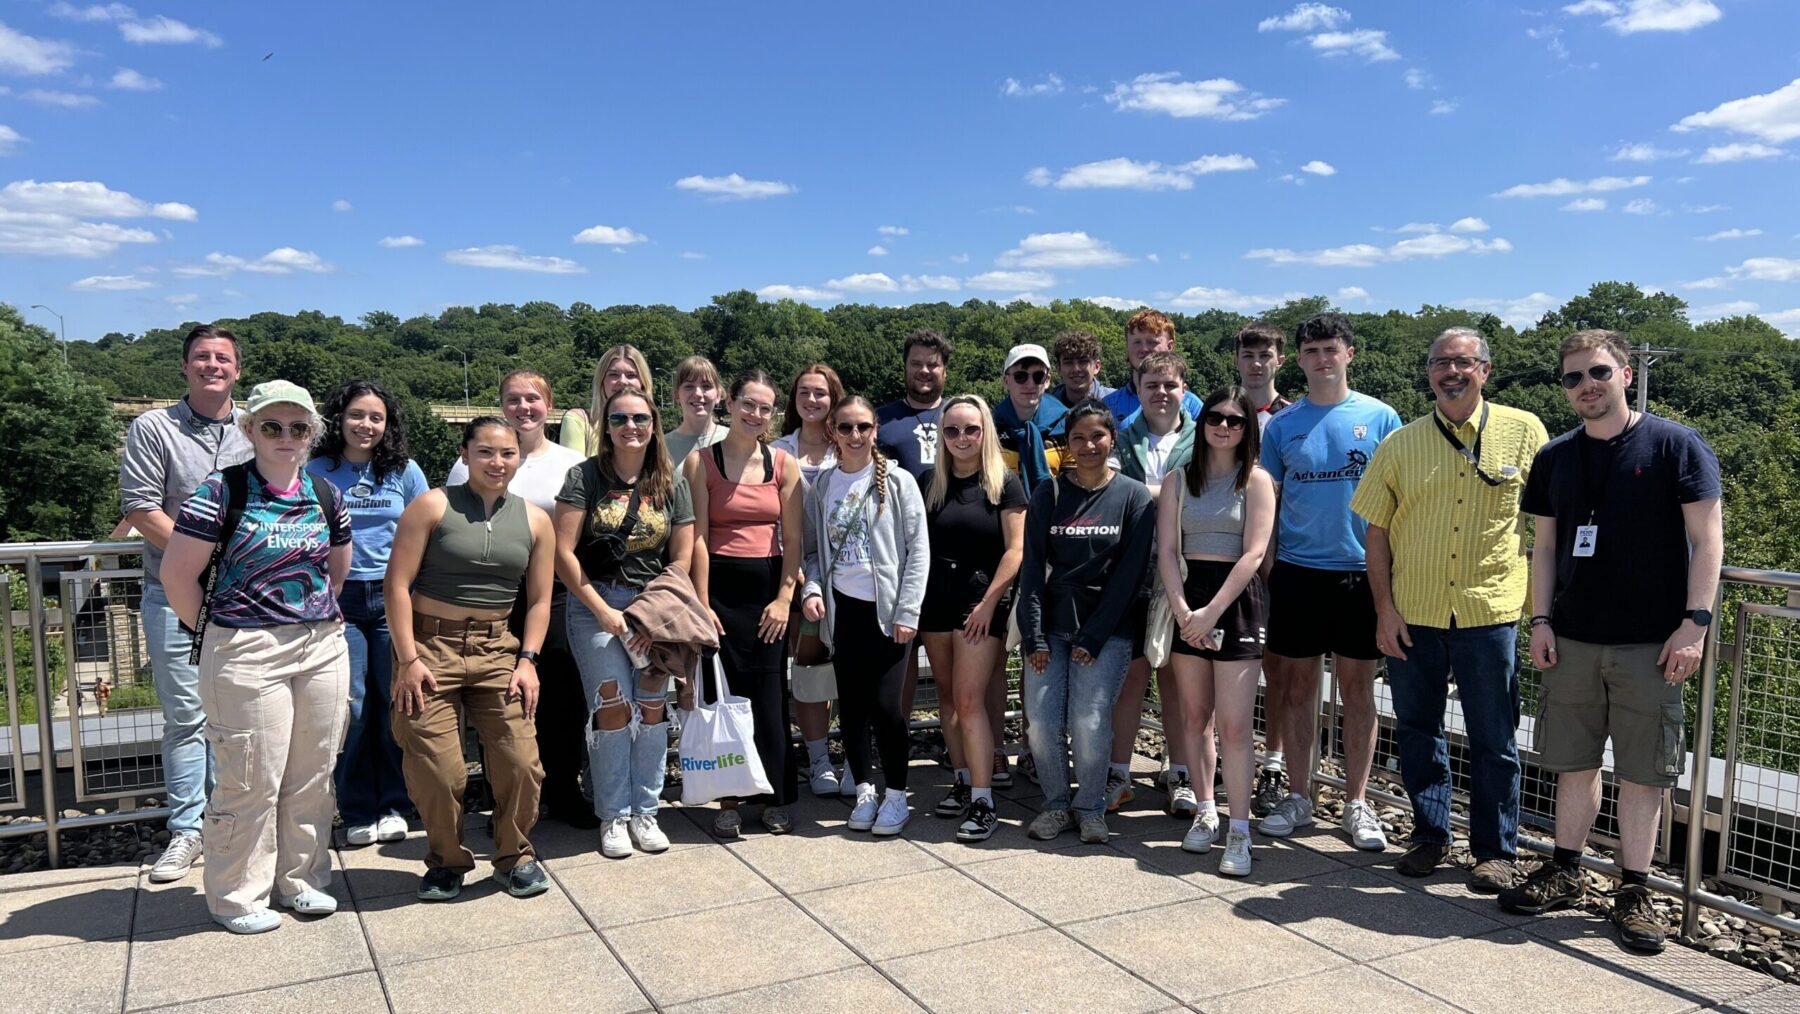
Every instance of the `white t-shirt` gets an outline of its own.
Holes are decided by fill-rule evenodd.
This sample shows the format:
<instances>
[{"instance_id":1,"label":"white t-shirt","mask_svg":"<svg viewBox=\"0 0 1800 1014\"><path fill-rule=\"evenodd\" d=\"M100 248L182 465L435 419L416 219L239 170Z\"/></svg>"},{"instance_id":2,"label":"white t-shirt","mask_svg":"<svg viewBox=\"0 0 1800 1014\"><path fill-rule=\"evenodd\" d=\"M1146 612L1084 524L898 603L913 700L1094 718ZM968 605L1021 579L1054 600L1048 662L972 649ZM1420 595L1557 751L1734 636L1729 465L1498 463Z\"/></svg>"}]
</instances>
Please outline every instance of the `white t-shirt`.
<instances>
[{"instance_id":1,"label":"white t-shirt","mask_svg":"<svg viewBox=\"0 0 1800 1014\"><path fill-rule=\"evenodd\" d=\"M1154 490L1159 486L1166 471L1169 454L1178 440L1180 429L1174 429L1160 436L1152 432L1148 434L1145 461L1145 485Z\"/></svg>"},{"instance_id":2,"label":"white t-shirt","mask_svg":"<svg viewBox=\"0 0 1800 1014\"><path fill-rule=\"evenodd\" d=\"M554 516L556 497L561 490L570 469L582 463L586 457L578 452L554 443L546 442L537 454L527 458L521 463L507 489L510 493L520 496ZM466 482L469 476L468 466L459 458L450 471L446 485L454 485Z\"/></svg>"},{"instance_id":3,"label":"white t-shirt","mask_svg":"<svg viewBox=\"0 0 1800 1014\"><path fill-rule=\"evenodd\" d=\"M834 470L826 495L827 535L836 559L834 568L829 555L820 565L831 568L831 587L834 591L865 601L876 601L876 590L870 557L870 532L876 506L871 490L873 462L853 474ZM859 504L861 518L856 517Z\"/></svg>"}]
</instances>

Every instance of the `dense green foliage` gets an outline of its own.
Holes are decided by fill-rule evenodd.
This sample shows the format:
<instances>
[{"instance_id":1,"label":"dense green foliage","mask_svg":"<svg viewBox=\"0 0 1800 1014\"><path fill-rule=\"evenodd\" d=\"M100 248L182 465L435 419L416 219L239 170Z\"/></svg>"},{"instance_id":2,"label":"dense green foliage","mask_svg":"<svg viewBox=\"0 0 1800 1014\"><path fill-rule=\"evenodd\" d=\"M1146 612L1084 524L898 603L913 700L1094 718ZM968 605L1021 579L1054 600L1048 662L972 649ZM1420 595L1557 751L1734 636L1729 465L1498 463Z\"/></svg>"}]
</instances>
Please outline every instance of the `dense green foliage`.
<instances>
[{"instance_id":1,"label":"dense green foliage","mask_svg":"<svg viewBox=\"0 0 1800 1014\"><path fill-rule=\"evenodd\" d=\"M0 302L0 444L5 454L0 481L0 537L7 541L37 541L104 536L118 522L117 453L121 432L106 391L91 378L65 366L53 334L39 326L26 324L14 307Z\"/></svg>"}]
</instances>

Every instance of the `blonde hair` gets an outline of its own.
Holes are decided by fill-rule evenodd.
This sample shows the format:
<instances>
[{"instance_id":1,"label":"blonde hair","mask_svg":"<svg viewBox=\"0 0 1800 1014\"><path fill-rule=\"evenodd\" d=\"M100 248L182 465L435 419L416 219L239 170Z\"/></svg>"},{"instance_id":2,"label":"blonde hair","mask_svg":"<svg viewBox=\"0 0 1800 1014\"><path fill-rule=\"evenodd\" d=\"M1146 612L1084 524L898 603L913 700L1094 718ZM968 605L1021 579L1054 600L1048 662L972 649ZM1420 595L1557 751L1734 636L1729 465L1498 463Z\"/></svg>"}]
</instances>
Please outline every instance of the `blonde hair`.
<instances>
[{"instance_id":1,"label":"blonde hair","mask_svg":"<svg viewBox=\"0 0 1800 1014\"><path fill-rule=\"evenodd\" d=\"M590 428L585 452L590 456L597 454L602 436L604 411L607 398L604 392L604 379L607 369L616 359L625 358L639 373L640 388L654 408L653 380L647 361L641 351L631 344L620 344L607 349L598 359L593 376L590 405L588 412Z\"/></svg>"},{"instance_id":2,"label":"blonde hair","mask_svg":"<svg viewBox=\"0 0 1800 1014\"><path fill-rule=\"evenodd\" d=\"M925 499L928 510L942 507L947 497L951 472L950 457L943 429L943 418L951 409L960 405L972 406L978 414L981 430L977 476L990 504L996 506L1000 504L1007 472L1001 453L991 410L983 398L974 394L961 394L948 399L942 407L938 427L938 447Z\"/></svg>"},{"instance_id":3,"label":"blonde hair","mask_svg":"<svg viewBox=\"0 0 1800 1014\"><path fill-rule=\"evenodd\" d=\"M544 374L532 368L520 368L507 373L502 379L499 390L502 401L504 401L504 391L507 385L516 380L523 380L537 392L544 400L546 409L552 409L554 405L554 395L550 384Z\"/></svg>"}]
</instances>

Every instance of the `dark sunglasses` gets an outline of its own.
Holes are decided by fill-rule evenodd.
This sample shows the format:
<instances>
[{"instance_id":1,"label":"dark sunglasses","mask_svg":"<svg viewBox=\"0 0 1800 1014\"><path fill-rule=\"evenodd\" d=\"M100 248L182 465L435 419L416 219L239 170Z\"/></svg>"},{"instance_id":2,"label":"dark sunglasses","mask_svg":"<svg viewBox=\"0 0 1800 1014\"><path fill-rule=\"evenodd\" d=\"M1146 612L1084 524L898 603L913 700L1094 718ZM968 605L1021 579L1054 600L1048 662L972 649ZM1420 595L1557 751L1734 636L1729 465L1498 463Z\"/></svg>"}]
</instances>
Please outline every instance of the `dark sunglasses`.
<instances>
[{"instance_id":1,"label":"dark sunglasses","mask_svg":"<svg viewBox=\"0 0 1800 1014\"><path fill-rule=\"evenodd\" d=\"M1017 370L1010 375L1016 384L1024 385L1028 384L1041 385L1047 380L1048 373L1043 370Z\"/></svg>"},{"instance_id":2,"label":"dark sunglasses","mask_svg":"<svg viewBox=\"0 0 1800 1014\"><path fill-rule=\"evenodd\" d=\"M621 428L628 424L641 427L649 425L654 418L650 413L636 413L612 412L607 415L606 419L610 428Z\"/></svg>"},{"instance_id":3,"label":"dark sunglasses","mask_svg":"<svg viewBox=\"0 0 1800 1014\"><path fill-rule=\"evenodd\" d=\"M1247 424L1247 418L1241 415L1223 413L1216 411L1206 411L1202 417L1203 423L1208 426L1224 426L1230 430L1235 431L1243 430Z\"/></svg>"},{"instance_id":4,"label":"dark sunglasses","mask_svg":"<svg viewBox=\"0 0 1800 1014\"><path fill-rule=\"evenodd\" d=\"M873 431L876 427L874 423L864 422L851 423L847 422L836 423L835 429L841 435L848 436L854 434L865 434Z\"/></svg>"},{"instance_id":5,"label":"dark sunglasses","mask_svg":"<svg viewBox=\"0 0 1800 1014\"><path fill-rule=\"evenodd\" d=\"M952 426L945 426L941 428L946 439L953 440L959 439L966 435L971 438L979 437L982 431L980 425L969 425L964 427Z\"/></svg>"},{"instance_id":6,"label":"dark sunglasses","mask_svg":"<svg viewBox=\"0 0 1800 1014\"><path fill-rule=\"evenodd\" d=\"M295 422L284 426L279 420L264 420L259 423L259 430L262 435L270 439L280 439L285 429L288 435L297 440L303 440L309 438L313 431L312 423L308 422Z\"/></svg>"},{"instance_id":7,"label":"dark sunglasses","mask_svg":"<svg viewBox=\"0 0 1800 1014\"><path fill-rule=\"evenodd\" d=\"M1585 371L1572 371L1562 374L1560 380L1562 385L1565 389L1572 390L1579 386L1584 377L1590 377L1599 382L1605 382L1609 380L1615 371L1615 367L1605 364L1598 364L1590 367Z\"/></svg>"}]
</instances>

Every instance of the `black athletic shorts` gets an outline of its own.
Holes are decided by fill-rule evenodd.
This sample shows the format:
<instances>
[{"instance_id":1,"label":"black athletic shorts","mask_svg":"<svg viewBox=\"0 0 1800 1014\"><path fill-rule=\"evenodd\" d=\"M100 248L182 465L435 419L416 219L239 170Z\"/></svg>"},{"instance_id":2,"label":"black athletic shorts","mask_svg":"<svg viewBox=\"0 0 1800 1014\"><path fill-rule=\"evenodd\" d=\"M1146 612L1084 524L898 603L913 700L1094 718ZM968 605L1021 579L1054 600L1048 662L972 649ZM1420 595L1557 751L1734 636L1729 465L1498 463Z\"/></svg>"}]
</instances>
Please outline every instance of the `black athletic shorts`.
<instances>
[{"instance_id":1,"label":"black athletic shorts","mask_svg":"<svg viewBox=\"0 0 1800 1014\"><path fill-rule=\"evenodd\" d=\"M1268 578L1269 607L1266 652L1292 658L1309 658L1331 653L1358 660L1379 660L1382 656L1376 644L1376 613L1366 571L1337 571L1312 569L1277 559Z\"/></svg>"},{"instance_id":2,"label":"black athletic shorts","mask_svg":"<svg viewBox=\"0 0 1800 1014\"><path fill-rule=\"evenodd\" d=\"M1243 661L1263 658L1267 616L1266 590L1261 575L1253 575L1249 583L1218 619L1215 627L1223 632L1217 649L1190 646L1180 635L1179 627L1175 630L1171 642L1171 652L1216 661ZM1188 560L1188 577L1184 583L1184 598L1190 609L1202 609L1211 601L1236 565L1231 562Z\"/></svg>"}]
</instances>

